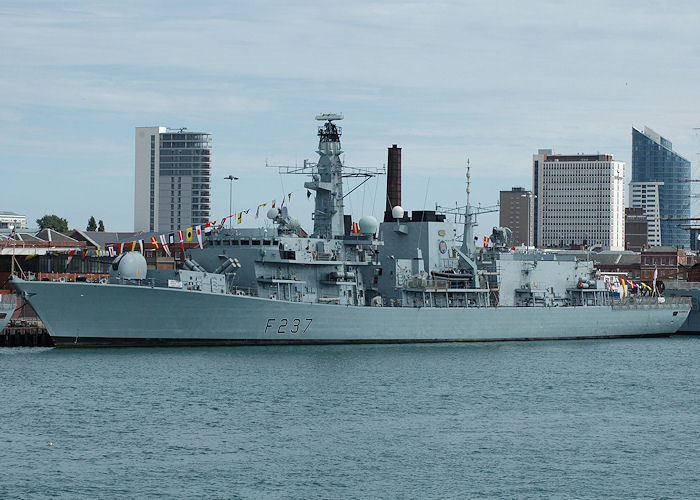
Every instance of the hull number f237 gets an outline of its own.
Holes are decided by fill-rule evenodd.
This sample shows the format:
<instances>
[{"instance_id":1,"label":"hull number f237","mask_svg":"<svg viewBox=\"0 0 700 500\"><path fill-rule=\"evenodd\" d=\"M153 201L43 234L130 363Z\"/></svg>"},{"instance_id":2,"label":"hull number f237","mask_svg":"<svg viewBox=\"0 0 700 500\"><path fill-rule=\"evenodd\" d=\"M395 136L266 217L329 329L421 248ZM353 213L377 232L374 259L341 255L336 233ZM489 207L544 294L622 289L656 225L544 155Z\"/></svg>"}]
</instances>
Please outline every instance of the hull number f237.
<instances>
[{"instance_id":1,"label":"hull number f237","mask_svg":"<svg viewBox=\"0 0 700 500\"><path fill-rule=\"evenodd\" d=\"M265 333L289 334L306 333L312 322L312 318L302 318L304 319L296 318L268 318L265 329Z\"/></svg>"}]
</instances>

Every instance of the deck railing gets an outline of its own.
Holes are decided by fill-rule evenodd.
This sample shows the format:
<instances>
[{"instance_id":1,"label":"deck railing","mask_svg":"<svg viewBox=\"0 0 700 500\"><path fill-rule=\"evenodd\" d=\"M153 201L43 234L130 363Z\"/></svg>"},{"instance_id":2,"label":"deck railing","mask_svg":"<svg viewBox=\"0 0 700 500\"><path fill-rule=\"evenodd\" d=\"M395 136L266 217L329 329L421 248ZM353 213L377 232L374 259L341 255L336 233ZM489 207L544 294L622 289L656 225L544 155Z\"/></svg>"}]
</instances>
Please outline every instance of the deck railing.
<instances>
[{"instance_id":1,"label":"deck railing","mask_svg":"<svg viewBox=\"0 0 700 500\"><path fill-rule=\"evenodd\" d=\"M86 242L82 241L71 242L63 241L40 241L0 240L0 248L55 248L78 249L82 249L86 248Z\"/></svg>"},{"instance_id":2,"label":"deck railing","mask_svg":"<svg viewBox=\"0 0 700 500\"><path fill-rule=\"evenodd\" d=\"M674 297L664 296L660 297L652 296L646 296L644 297L636 297L614 298L611 304L613 308L623 309L663 309L675 307L682 308L686 308L690 309L692 300L688 297Z\"/></svg>"}]
</instances>

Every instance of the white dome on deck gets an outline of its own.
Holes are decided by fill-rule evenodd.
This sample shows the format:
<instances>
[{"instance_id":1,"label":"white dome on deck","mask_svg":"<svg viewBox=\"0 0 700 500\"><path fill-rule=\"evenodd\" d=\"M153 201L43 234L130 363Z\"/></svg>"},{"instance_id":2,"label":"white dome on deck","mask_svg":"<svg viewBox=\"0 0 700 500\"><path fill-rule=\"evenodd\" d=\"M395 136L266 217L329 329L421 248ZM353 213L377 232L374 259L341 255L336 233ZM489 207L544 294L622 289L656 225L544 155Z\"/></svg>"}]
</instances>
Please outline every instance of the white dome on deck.
<instances>
[{"instance_id":1,"label":"white dome on deck","mask_svg":"<svg viewBox=\"0 0 700 500\"><path fill-rule=\"evenodd\" d=\"M371 234L375 234L377 230L379 225L377 219L372 216L363 216L359 221L359 225L360 233L366 235Z\"/></svg>"},{"instance_id":2,"label":"white dome on deck","mask_svg":"<svg viewBox=\"0 0 700 500\"><path fill-rule=\"evenodd\" d=\"M121 276L126 279L145 279L147 272L147 263L145 258L140 252L128 252L123 254L118 263L118 271Z\"/></svg>"}]
</instances>

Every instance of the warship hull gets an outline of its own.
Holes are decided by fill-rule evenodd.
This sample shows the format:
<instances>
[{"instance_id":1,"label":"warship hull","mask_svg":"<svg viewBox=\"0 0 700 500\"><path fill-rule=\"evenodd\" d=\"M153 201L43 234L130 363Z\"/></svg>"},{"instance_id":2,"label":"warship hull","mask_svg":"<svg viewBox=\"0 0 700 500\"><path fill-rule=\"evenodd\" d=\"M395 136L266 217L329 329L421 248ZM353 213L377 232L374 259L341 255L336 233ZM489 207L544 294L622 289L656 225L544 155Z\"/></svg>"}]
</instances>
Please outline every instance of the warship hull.
<instances>
[{"instance_id":1,"label":"warship hull","mask_svg":"<svg viewBox=\"0 0 700 500\"><path fill-rule=\"evenodd\" d=\"M678 333L690 335L696 335L700 334L700 284L692 282L686 283L682 286L671 284L666 287L666 295L673 297L686 297L692 301L692 307L687 319L680 327Z\"/></svg>"},{"instance_id":2,"label":"warship hull","mask_svg":"<svg viewBox=\"0 0 700 500\"><path fill-rule=\"evenodd\" d=\"M671 335L686 321L690 307L688 299L678 298L612 305L564 307L487 307L461 308L365 307L281 301L254 297L128 285L23 281L15 279L12 285L24 295L43 321L56 346L209 345L449 342L636 337Z\"/></svg>"},{"instance_id":3,"label":"warship hull","mask_svg":"<svg viewBox=\"0 0 700 500\"><path fill-rule=\"evenodd\" d=\"M15 310L16 306L16 295L4 293L0 295L0 334L10 321Z\"/></svg>"}]
</instances>

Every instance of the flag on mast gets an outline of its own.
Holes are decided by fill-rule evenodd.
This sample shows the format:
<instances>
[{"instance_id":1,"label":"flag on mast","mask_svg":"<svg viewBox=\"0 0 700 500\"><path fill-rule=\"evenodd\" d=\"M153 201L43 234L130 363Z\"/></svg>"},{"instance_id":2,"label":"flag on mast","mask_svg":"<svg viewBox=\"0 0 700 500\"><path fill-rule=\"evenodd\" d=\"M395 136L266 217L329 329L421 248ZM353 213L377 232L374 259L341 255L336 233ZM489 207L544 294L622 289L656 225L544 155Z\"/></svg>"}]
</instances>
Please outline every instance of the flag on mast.
<instances>
[{"instance_id":1,"label":"flag on mast","mask_svg":"<svg viewBox=\"0 0 700 500\"><path fill-rule=\"evenodd\" d=\"M178 234L183 254L183 257L184 259L185 249L183 236L183 232L182 230L178 230Z\"/></svg>"},{"instance_id":2,"label":"flag on mast","mask_svg":"<svg viewBox=\"0 0 700 500\"><path fill-rule=\"evenodd\" d=\"M68 254L65 269L67 270L70 263L73 258L74 254L75 256L76 249L72 249Z\"/></svg>"},{"instance_id":3,"label":"flag on mast","mask_svg":"<svg viewBox=\"0 0 700 500\"><path fill-rule=\"evenodd\" d=\"M202 235L201 226L197 225L196 227L195 225L195 230L197 238L198 243L201 249L203 249Z\"/></svg>"},{"instance_id":4,"label":"flag on mast","mask_svg":"<svg viewBox=\"0 0 700 500\"><path fill-rule=\"evenodd\" d=\"M161 235L160 236L160 240L163 248L167 256L170 257L171 255L171 253L168 246L166 238L164 234L163 234Z\"/></svg>"}]
</instances>

